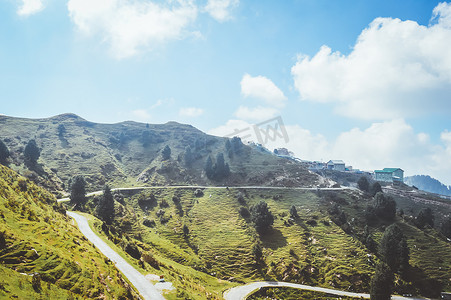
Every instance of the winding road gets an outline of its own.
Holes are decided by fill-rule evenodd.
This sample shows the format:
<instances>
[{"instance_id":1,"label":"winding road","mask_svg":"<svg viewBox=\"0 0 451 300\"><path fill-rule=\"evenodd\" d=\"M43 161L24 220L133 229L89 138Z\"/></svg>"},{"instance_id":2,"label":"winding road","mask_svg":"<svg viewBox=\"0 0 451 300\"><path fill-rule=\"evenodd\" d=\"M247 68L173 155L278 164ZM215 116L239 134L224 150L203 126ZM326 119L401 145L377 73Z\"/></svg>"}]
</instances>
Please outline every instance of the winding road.
<instances>
[{"instance_id":1,"label":"winding road","mask_svg":"<svg viewBox=\"0 0 451 300\"><path fill-rule=\"evenodd\" d=\"M336 295L341 296L353 297L357 298L370 299L370 295L362 293L356 293L325 288L285 282L278 282L265 281L261 282L256 282L250 283L245 285L232 288L224 292L224 300L243 300L253 292L263 287L288 287L311 291L313 291ZM400 296L392 296L391 299L396 300L418 300L423 298L408 298Z\"/></svg>"},{"instance_id":2,"label":"winding road","mask_svg":"<svg viewBox=\"0 0 451 300\"><path fill-rule=\"evenodd\" d=\"M300 190L308 190L313 191L320 190L324 191L345 190L356 190L356 188L348 187L341 187L337 188L327 187L320 188L316 187L281 187L259 186L232 186L228 187L224 186L147 186L143 187L116 188L110 189L113 191L126 191L139 190L152 189L171 188L175 189L180 188L190 188L192 189L197 188L204 189L208 188L223 189L228 189L226 188L235 189L262 189L260 190L268 189L266 190L273 189L277 189L281 190L285 189ZM102 195L103 190L98 191L87 193L86 196ZM67 198L62 198L57 200L57 202L66 202L70 201L70 197L65 197Z\"/></svg>"},{"instance_id":3,"label":"winding road","mask_svg":"<svg viewBox=\"0 0 451 300\"><path fill-rule=\"evenodd\" d=\"M144 299L149 300L163 300L165 299L159 292L152 283L151 283L140 273L111 248L99 237L92 231L86 218L78 213L67 211L66 214L74 219L83 235L90 241L107 257L108 257L123 274L133 285Z\"/></svg>"}]
</instances>

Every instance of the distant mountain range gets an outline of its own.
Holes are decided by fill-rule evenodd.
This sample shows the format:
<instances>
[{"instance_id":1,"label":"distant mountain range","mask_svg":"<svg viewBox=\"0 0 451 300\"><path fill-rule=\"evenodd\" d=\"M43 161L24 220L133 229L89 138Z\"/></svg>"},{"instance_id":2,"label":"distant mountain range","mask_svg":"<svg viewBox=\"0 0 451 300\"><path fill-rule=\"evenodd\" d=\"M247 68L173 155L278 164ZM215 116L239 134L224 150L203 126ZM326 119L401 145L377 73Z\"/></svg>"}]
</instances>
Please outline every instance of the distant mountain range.
<instances>
[{"instance_id":1,"label":"distant mountain range","mask_svg":"<svg viewBox=\"0 0 451 300\"><path fill-rule=\"evenodd\" d=\"M419 189L429 192L448 196L451 196L451 186L447 186L442 183L438 180L431 177L427 175L415 175L413 176L409 176L405 178L405 183L416 187Z\"/></svg>"}]
</instances>

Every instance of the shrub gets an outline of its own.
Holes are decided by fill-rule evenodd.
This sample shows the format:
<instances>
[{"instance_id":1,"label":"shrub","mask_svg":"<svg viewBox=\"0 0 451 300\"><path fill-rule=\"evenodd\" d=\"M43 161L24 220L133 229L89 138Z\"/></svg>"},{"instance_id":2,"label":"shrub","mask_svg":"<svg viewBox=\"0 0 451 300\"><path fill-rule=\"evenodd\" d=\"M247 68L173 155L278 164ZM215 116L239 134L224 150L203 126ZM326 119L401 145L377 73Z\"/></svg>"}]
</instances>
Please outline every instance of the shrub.
<instances>
[{"instance_id":1,"label":"shrub","mask_svg":"<svg viewBox=\"0 0 451 300\"><path fill-rule=\"evenodd\" d=\"M153 228L154 226L155 228L156 224L154 220L146 219L143 221L143 225L149 227Z\"/></svg>"},{"instance_id":2,"label":"shrub","mask_svg":"<svg viewBox=\"0 0 451 300\"><path fill-rule=\"evenodd\" d=\"M132 257L136 259L139 259L141 256L141 254L138 248L135 244L129 243L127 243L124 250L125 250L126 254L127 253Z\"/></svg>"},{"instance_id":3,"label":"shrub","mask_svg":"<svg viewBox=\"0 0 451 300\"><path fill-rule=\"evenodd\" d=\"M259 233L263 233L269 229L272 225L274 221L274 218L272 214L269 210L266 202L262 201L257 204L251 207L250 214L251 212L251 219L256 229Z\"/></svg>"},{"instance_id":4,"label":"shrub","mask_svg":"<svg viewBox=\"0 0 451 300\"><path fill-rule=\"evenodd\" d=\"M247 218L251 215L250 214L249 210L245 207L240 207L239 211L240 215L244 218Z\"/></svg>"},{"instance_id":5,"label":"shrub","mask_svg":"<svg viewBox=\"0 0 451 300\"><path fill-rule=\"evenodd\" d=\"M245 199L243 193L239 192L237 195L237 199L240 204L244 206L247 204Z\"/></svg>"},{"instance_id":6,"label":"shrub","mask_svg":"<svg viewBox=\"0 0 451 300\"><path fill-rule=\"evenodd\" d=\"M41 277L39 273L34 273L32 277L32 285L33 289L37 292L40 292L41 290Z\"/></svg>"},{"instance_id":7,"label":"shrub","mask_svg":"<svg viewBox=\"0 0 451 300\"><path fill-rule=\"evenodd\" d=\"M147 252L146 252L142 254L142 260L150 265L154 268L158 270L160 269L160 265L159 263L151 253Z\"/></svg>"},{"instance_id":8,"label":"shrub","mask_svg":"<svg viewBox=\"0 0 451 300\"><path fill-rule=\"evenodd\" d=\"M198 197L202 197L204 194L202 190L200 189L196 189L194 193L195 196Z\"/></svg>"}]
</instances>

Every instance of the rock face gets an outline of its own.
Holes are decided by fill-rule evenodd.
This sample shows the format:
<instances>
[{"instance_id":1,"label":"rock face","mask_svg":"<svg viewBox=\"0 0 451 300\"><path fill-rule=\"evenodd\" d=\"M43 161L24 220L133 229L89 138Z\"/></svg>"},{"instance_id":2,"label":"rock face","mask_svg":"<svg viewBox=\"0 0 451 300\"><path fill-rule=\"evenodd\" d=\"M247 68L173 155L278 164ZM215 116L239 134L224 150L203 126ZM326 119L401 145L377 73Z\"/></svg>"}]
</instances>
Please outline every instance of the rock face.
<instances>
[{"instance_id":1,"label":"rock face","mask_svg":"<svg viewBox=\"0 0 451 300\"><path fill-rule=\"evenodd\" d=\"M238 185L252 184L282 186L313 186L317 180L317 176L309 173L303 165L294 161L278 157L254 147L242 145L236 153L226 147L226 139L208 135L191 126L172 122L157 125L132 122L125 122L114 124L99 124L91 122L73 114L64 114L45 119L28 119L0 116L1 137L11 152L11 167L28 177L33 178L42 185L54 191L67 189L67 183L72 176L83 175L86 179L89 189L101 188L106 182L112 186L123 186L137 181L141 184L153 185L168 184ZM207 157L211 157L214 161L219 153L224 153L225 161L230 167L230 175L218 182L209 180L205 175L204 168ZM35 140L41 151L37 166L32 170L24 165L23 149L30 139ZM169 159L163 160L161 152L168 145L171 150ZM189 162L186 154L189 150Z\"/></svg>"}]
</instances>

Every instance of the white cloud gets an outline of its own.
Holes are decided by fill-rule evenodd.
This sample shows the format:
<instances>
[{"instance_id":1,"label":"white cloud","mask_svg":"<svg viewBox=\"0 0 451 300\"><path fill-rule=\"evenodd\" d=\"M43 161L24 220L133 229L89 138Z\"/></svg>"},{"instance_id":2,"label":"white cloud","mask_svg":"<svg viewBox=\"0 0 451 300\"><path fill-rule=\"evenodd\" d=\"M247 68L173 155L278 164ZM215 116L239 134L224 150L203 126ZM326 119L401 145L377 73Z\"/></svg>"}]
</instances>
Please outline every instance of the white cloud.
<instances>
[{"instance_id":1,"label":"white cloud","mask_svg":"<svg viewBox=\"0 0 451 300\"><path fill-rule=\"evenodd\" d=\"M233 114L238 118L244 120L259 121L263 121L263 120L272 118L278 114L279 112L277 109L269 107L265 107L259 106L255 108L251 108L244 106L240 106L236 112Z\"/></svg>"},{"instance_id":2,"label":"white cloud","mask_svg":"<svg viewBox=\"0 0 451 300\"><path fill-rule=\"evenodd\" d=\"M239 5L239 0L208 0L208 2L206 6L205 7L205 11L210 14L213 18L220 22L223 22L228 20L231 19L231 10Z\"/></svg>"},{"instance_id":3,"label":"white cloud","mask_svg":"<svg viewBox=\"0 0 451 300\"><path fill-rule=\"evenodd\" d=\"M286 98L282 91L269 79L263 76L259 76L253 77L249 74L245 74L241 81L241 92L244 97L251 97L264 100L268 104L278 107L283 107L285 103Z\"/></svg>"},{"instance_id":4,"label":"white cloud","mask_svg":"<svg viewBox=\"0 0 451 300\"><path fill-rule=\"evenodd\" d=\"M451 92L451 24L451 4L441 3L434 10L435 23L428 26L421 26L415 22L389 18L376 18L360 35L353 49L349 55L334 52L325 45L312 57L300 55L297 62L292 68L295 87L301 95L300 99L325 103L336 103L336 112L353 118L387 120L415 116L435 112L451 114L451 102L448 97Z\"/></svg>"},{"instance_id":5,"label":"white cloud","mask_svg":"<svg viewBox=\"0 0 451 300\"><path fill-rule=\"evenodd\" d=\"M179 111L179 115L185 117L196 117L201 116L204 112L204 110L200 108L190 107L186 108L181 108Z\"/></svg>"},{"instance_id":6,"label":"white cloud","mask_svg":"<svg viewBox=\"0 0 451 300\"><path fill-rule=\"evenodd\" d=\"M40 11L44 9L44 6L42 0L23 0L20 2L22 2L21 6L17 9L17 14L21 16L25 16L25 17L39 12Z\"/></svg>"},{"instance_id":7,"label":"white cloud","mask_svg":"<svg viewBox=\"0 0 451 300\"><path fill-rule=\"evenodd\" d=\"M72 20L81 32L92 35L97 34L101 36L103 40L111 46L111 50L114 56L120 59L134 55L143 50L148 50L153 48L157 45L172 40L182 38L187 34L186 29L197 17L197 7L189 0L170 1L163 3L139 0L134 1L118 0L69 0L68 5L69 14Z\"/></svg>"}]
</instances>

